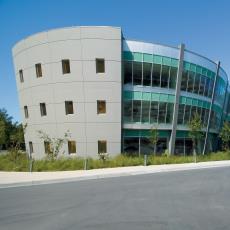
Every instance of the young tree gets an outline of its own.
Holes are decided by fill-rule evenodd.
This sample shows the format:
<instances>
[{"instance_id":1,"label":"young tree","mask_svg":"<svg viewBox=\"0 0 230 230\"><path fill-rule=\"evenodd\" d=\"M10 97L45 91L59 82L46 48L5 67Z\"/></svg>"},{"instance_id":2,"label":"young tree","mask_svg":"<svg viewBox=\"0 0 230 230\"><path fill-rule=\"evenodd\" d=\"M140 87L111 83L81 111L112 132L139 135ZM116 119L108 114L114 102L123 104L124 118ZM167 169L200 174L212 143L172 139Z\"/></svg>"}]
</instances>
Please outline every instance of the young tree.
<instances>
[{"instance_id":1,"label":"young tree","mask_svg":"<svg viewBox=\"0 0 230 230\"><path fill-rule=\"evenodd\" d=\"M4 144L6 148L9 147L10 143L10 135L13 129L17 124L18 123L13 124L12 119L12 117L8 115L7 111L3 108L4 109L0 109L0 148L1 146L1 149Z\"/></svg>"},{"instance_id":2,"label":"young tree","mask_svg":"<svg viewBox=\"0 0 230 230\"><path fill-rule=\"evenodd\" d=\"M70 135L69 131L68 131L65 133L63 138L53 138L51 137L47 134L41 130L38 131L38 132L40 139L41 139L47 144L46 147L46 151L47 157L49 160L53 160L57 159L57 158L60 153L62 146L67 142ZM64 151L61 153L64 154Z\"/></svg>"},{"instance_id":3,"label":"young tree","mask_svg":"<svg viewBox=\"0 0 230 230\"><path fill-rule=\"evenodd\" d=\"M224 150L228 151L229 150L230 136L230 123L226 121L227 122L224 122L223 126L219 135L222 141Z\"/></svg>"},{"instance_id":4,"label":"young tree","mask_svg":"<svg viewBox=\"0 0 230 230\"><path fill-rule=\"evenodd\" d=\"M9 153L10 159L15 162L16 164L23 152L21 150L21 145L24 144L24 134L26 131L27 124L25 125L15 123L13 128L12 129L9 137L10 141L10 146Z\"/></svg>"},{"instance_id":5,"label":"young tree","mask_svg":"<svg viewBox=\"0 0 230 230\"><path fill-rule=\"evenodd\" d=\"M195 158L195 162L196 160L196 153L197 155L196 151L197 145L198 140L202 138L203 136L203 134L201 130L202 128L202 122L199 114L197 113L195 113L189 123L189 136L192 140L193 146L193 154Z\"/></svg>"},{"instance_id":6,"label":"young tree","mask_svg":"<svg viewBox=\"0 0 230 230\"><path fill-rule=\"evenodd\" d=\"M158 140L158 129L156 127L152 127L150 131L150 141L154 146L154 156L156 153L156 147Z\"/></svg>"}]
</instances>

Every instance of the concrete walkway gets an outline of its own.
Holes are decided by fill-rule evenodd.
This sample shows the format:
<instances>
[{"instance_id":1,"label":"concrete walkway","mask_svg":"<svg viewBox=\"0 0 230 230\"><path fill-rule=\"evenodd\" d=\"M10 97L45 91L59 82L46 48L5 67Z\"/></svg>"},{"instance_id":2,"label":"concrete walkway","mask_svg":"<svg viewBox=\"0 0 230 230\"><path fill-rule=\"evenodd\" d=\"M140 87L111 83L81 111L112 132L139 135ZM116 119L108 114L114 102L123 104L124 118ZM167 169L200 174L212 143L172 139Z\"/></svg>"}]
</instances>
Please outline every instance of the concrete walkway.
<instances>
[{"instance_id":1,"label":"concrete walkway","mask_svg":"<svg viewBox=\"0 0 230 230\"><path fill-rule=\"evenodd\" d=\"M128 167L110 168L102 169L86 170L68 171L46 172L35 172L31 173L27 172L0 172L0 188L12 187L21 186L26 186L52 183L65 182L84 180L103 178L113 177L128 176L135 175L156 173L163 172L168 172L179 171L200 169L220 167L230 167L230 161L213 161L211 162L190 163L184 164L156 165L146 166L136 166Z\"/></svg>"}]
</instances>

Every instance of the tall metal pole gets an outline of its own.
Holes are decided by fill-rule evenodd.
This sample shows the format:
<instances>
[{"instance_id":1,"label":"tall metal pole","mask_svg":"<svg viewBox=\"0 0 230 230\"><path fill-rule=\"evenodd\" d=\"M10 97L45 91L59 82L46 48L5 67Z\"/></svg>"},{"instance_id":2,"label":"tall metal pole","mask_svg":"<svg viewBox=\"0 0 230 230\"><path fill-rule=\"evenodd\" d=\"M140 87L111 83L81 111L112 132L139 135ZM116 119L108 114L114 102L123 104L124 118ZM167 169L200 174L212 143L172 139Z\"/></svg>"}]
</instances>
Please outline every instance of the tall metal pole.
<instances>
[{"instance_id":1,"label":"tall metal pole","mask_svg":"<svg viewBox=\"0 0 230 230\"><path fill-rule=\"evenodd\" d=\"M172 127L171 135L169 143L169 153L170 155L174 154L175 145L176 135L177 124L178 114L179 104L180 94L181 82L183 69L184 53L185 45L181 43L180 48L179 59L177 77L176 82L175 97L173 114Z\"/></svg>"},{"instance_id":2,"label":"tall metal pole","mask_svg":"<svg viewBox=\"0 0 230 230\"><path fill-rule=\"evenodd\" d=\"M220 61L218 61L217 68L215 76L213 89L212 92L212 96L209 110L208 119L206 130L204 144L203 150L202 154L204 155L206 151L207 145L208 135L210 127L211 112L212 110L214 99L215 98L216 84L219 73L220 65Z\"/></svg>"}]
</instances>

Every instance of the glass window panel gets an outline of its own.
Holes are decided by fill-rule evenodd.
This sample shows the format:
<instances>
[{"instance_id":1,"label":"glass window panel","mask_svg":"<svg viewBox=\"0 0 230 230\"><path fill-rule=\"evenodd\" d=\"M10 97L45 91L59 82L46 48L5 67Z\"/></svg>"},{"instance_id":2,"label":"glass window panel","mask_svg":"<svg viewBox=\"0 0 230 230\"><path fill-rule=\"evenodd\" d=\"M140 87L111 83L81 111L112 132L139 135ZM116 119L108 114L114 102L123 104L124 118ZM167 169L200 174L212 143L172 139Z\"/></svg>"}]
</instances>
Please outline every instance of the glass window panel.
<instances>
[{"instance_id":1,"label":"glass window panel","mask_svg":"<svg viewBox=\"0 0 230 230\"><path fill-rule=\"evenodd\" d=\"M204 92L204 96L208 97L209 86L210 84L210 80L207 76L206 78L205 76L206 80Z\"/></svg>"},{"instance_id":2,"label":"glass window panel","mask_svg":"<svg viewBox=\"0 0 230 230\"><path fill-rule=\"evenodd\" d=\"M177 155L184 155L184 139L176 139L175 146L175 150L174 154Z\"/></svg>"},{"instance_id":3,"label":"glass window panel","mask_svg":"<svg viewBox=\"0 0 230 230\"><path fill-rule=\"evenodd\" d=\"M97 57L96 62L96 73L104 73L105 71L105 60L103 59L98 59Z\"/></svg>"},{"instance_id":4,"label":"glass window panel","mask_svg":"<svg viewBox=\"0 0 230 230\"><path fill-rule=\"evenodd\" d=\"M160 85L160 81L161 69L161 65L157 64L153 64L152 80L152 86L155 87L159 87Z\"/></svg>"},{"instance_id":5,"label":"glass window panel","mask_svg":"<svg viewBox=\"0 0 230 230\"><path fill-rule=\"evenodd\" d=\"M189 75L188 82L187 91L192 93L193 91L194 86L194 82L195 74L193 72L189 71Z\"/></svg>"},{"instance_id":6,"label":"glass window panel","mask_svg":"<svg viewBox=\"0 0 230 230\"><path fill-rule=\"evenodd\" d=\"M179 105L178 116L178 122L177 120L178 124L183 124L184 117L184 113L185 105L181 104Z\"/></svg>"},{"instance_id":7,"label":"glass window panel","mask_svg":"<svg viewBox=\"0 0 230 230\"><path fill-rule=\"evenodd\" d=\"M185 154L188 155L192 155L193 153L193 144L191 139L185 139Z\"/></svg>"},{"instance_id":8,"label":"glass window panel","mask_svg":"<svg viewBox=\"0 0 230 230\"><path fill-rule=\"evenodd\" d=\"M106 112L106 101L102 100L98 100L97 103L97 114L105 114Z\"/></svg>"},{"instance_id":9,"label":"glass window panel","mask_svg":"<svg viewBox=\"0 0 230 230\"><path fill-rule=\"evenodd\" d=\"M188 73L188 71L183 71L182 76L181 86L181 90L186 91L187 87Z\"/></svg>"},{"instance_id":10,"label":"glass window panel","mask_svg":"<svg viewBox=\"0 0 230 230\"><path fill-rule=\"evenodd\" d=\"M154 153L154 146L149 139L150 138L141 137L140 142L140 152L141 154L145 154L149 155Z\"/></svg>"},{"instance_id":11,"label":"glass window panel","mask_svg":"<svg viewBox=\"0 0 230 230\"><path fill-rule=\"evenodd\" d=\"M174 106L173 108L174 104L172 103L168 103L167 106L167 112L166 119L166 123L172 123L173 113Z\"/></svg>"},{"instance_id":12,"label":"glass window panel","mask_svg":"<svg viewBox=\"0 0 230 230\"><path fill-rule=\"evenodd\" d=\"M157 151L156 151L159 156L161 154L164 153L167 148L167 139L165 138L159 138L158 142L157 143Z\"/></svg>"},{"instance_id":13,"label":"glass window panel","mask_svg":"<svg viewBox=\"0 0 230 230\"><path fill-rule=\"evenodd\" d=\"M158 102L156 101L152 101L151 104L150 120L151 123L157 123L158 121Z\"/></svg>"},{"instance_id":14,"label":"glass window panel","mask_svg":"<svg viewBox=\"0 0 230 230\"><path fill-rule=\"evenodd\" d=\"M33 148L33 144L30 140L29 145L29 152L31 155L34 151Z\"/></svg>"},{"instance_id":15,"label":"glass window panel","mask_svg":"<svg viewBox=\"0 0 230 230\"><path fill-rule=\"evenodd\" d=\"M142 101L142 122L144 123L148 123L149 121L149 114L150 110L149 112L150 106L150 101Z\"/></svg>"},{"instance_id":16,"label":"glass window panel","mask_svg":"<svg viewBox=\"0 0 230 230\"><path fill-rule=\"evenodd\" d=\"M140 122L141 108L141 101L139 100L134 100L133 103L133 122Z\"/></svg>"},{"instance_id":17,"label":"glass window panel","mask_svg":"<svg viewBox=\"0 0 230 230\"><path fill-rule=\"evenodd\" d=\"M24 82L23 71L21 68L19 71L19 76L21 84L22 83Z\"/></svg>"},{"instance_id":18,"label":"glass window panel","mask_svg":"<svg viewBox=\"0 0 230 230\"><path fill-rule=\"evenodd\" d=\"M128 61L125 61L124 64L124 84L132 84L132 62Z\"/></svg>"},{"instance_id":19,"label":"glass window panel","mask_svg":"<svg viewBox=\"0 0 230 230\"><path fill-rule=\"evenodd\" d=\"M46 104L44 103L40 103L40 110L41 116L46 116L47 115L46 108Z\"/></svg>"},{"instance_id":20,"label":"glass window panel","mask_svg":"<svg viewBox=\"0 0 230 230\"><path fill-rule=\"evenodd\" d=\"M76 153L76 141L68 141L68 150L69 154L73 154Z\"/></svg>"},{"instance_id":21,"label":"glass window panel","mask_svg":"<svg viewBox=\"0 0 230 230\"><path fill-rule=\"evenodd\" d=\"M65 101L65 107L66 115L71 114L73 114L74 113L73 108L73 102L71 101Z\"/></svg>"},{"instance_id":22,"label":"glass window panel","mask_svg":"<svg viewBox=\"0 0 230 230\"><path fill-rule=\"evenodd\" d=\"M173 90L176 86L177 72L177 68L175 67L170 67L170 75L169 88L173 88Z\"/></svg>"},{"instance_id":23,"label":"glass window panel","mask_svg":"<svg viewBox=\"0 0 230 230\"><path fill-rule=\"evenodd\" d=\"M199 95L204 95L205 88L206 78L207 77L201 76L200 77L200 84L199 91Z\"/></svg>"},{"instance_id":24,"label":"glass window panel","mask_svg":"<svg viewBox=\"0 0 230 230\"><path fill-rule=\"evenodd\" d=\"M47 141L44 141L44 145L45 153L47 154L51 153L51 143Z\"/></svg>"},{"instance_id":25,"label":"glass window panel","mask_svg":"<svg viewBox=\"0 0 230 230\"><path fill-rule=\"evenodd\" d=\"M131 137L125 137L124 140L124 146L123 151L126 153L130 153L135 155L138 154L139 150L139 139L138 137L134 137L130 138Z\"/></svg>"},{"instance_id":26,"label":"glass window panel","mask_svg":"<svg viewBox=\"0 0 230 230\"><path fill-rule=\"evenodd\" d=\"M197 111L197 107L196 106L192 106L191 110L191 114L190 121L193 119Z\"/></svg>"},{"instance_id":27,"label":"glass window panel","mask_svg":"<svg viewBox=\"0 0 230 230\"><path fill-rule=\"evenodd\" d=\"M167 103L164 102L160 102L159 105L159 112L158 123L165 123L166 119L165 120L166 116L166 109Z\"/></svg>"},{"instance_id":28,"label":"glass window panel","mask_svg":"<svg viewBox=\"0 0 230 230\"><path fill-rule=\"evenodd\" d=\"M150 63L143 63L143 85L146 86L151 86L151 74L152 64Z\"/></svg>"},{"instance_id":29,"label":"glass window panel","mask_svg":"<svg viewBox=\"0 0 230 230\"><path fill-rule=\"evenodd\" d=\"M107 153L107 141L105 140L99 140L98 143L98 153Z\"/></svg>"},{"instance_id":30,"label":"glass window panel","mask_svg":"<svg viewBox=\"0 0 230 230\"><path fill-rule=\"evenodd\" d=\"M198 74L196 74L195 77L194 91L192 92L198 94L199 90L200 79L200 75Z\"/></svg>"},{"instance_id":31,"label":"glass window panel","mask_svg":"<svg viewBox=\"0 0 230 230\"><path fill-rule=\"evenodd\" d=\"M140 62L133 62L133 84L136 85L142 85L142 63Z\"/></svg>"},{"instance_id":32,"label":"glass window panel","mask_svg":"<svg viewBox=\"0 0 230 230\"><path fill-rule=\"evenodd\" d=\"M28 106L24 106L24 112L25 118L28 118L29 116L28 110Z\"/></svg>"},{"instance_id":33,"label":"glass window panel","mask_svg":"<svg viewBox=\"0 0 230 230\"><path fill-rule=\"evenodd\" d=\"M208 96L209 97L210 97L211 99L213 90L214 84L214 83L213 79L210 79L209 87Z\"/></svg>"},{"instance_id":34,"label":"glass window panel","mask_svg":"<svg viewBox=\"0 0 230 230\"><path fill-rule=\"evenodd\" d=\"M41 63L37 63L39 64L35 64L36 74L36 76L37 78L42 77L42 68Z\"/></svg>"},{"instance_id":35,"label":"glass window panel","mask_svg":"<svg viewBox=\"0 0 230 230\"><path fill-rule=\"evenodd\" d=\"M67 59L63 60L62 61L62 68L63 74L67 74L70 73L70 61Z\"/></svg>"},{"instance_id":36,"label":"glass window panel","mask_svg":"<svg viewBox=\"0 0 230 230\"><path fill-rule=\"evenodd\" d=\"M168 88L169 78L169 73L170 67L165 65L162 65L161 80L161 87L164 88Z\"/></svg>"},{"instance_id":37,"label":"glass window panel","mask_svg":"<svg viewBox=\"0 0 230 230\"><path fill-rule=\"evenodd\" d=\"M186 105L185 108L184 120L184 124L188 124L189 122L190 116L191 106L190 105Z\"/></svg>"},{"instance_id":38,"label":"glass window panel","mask_svg":"<svg viewBox=\"0 0 230 230\"><path fill-rule=\"evenodd\" d=\"M132 100L127 100L125 101L124 102L123 108L124 120L126 122L132 122Z\"/></svg>"}]
</instances>

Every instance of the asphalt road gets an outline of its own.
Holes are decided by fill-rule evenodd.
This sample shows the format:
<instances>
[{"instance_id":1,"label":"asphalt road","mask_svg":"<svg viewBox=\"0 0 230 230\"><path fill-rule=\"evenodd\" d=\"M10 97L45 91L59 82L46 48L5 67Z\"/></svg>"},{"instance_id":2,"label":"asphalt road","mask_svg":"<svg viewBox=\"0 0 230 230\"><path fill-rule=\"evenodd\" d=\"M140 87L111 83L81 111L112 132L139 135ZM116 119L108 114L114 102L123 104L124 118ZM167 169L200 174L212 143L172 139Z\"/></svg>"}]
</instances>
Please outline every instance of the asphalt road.
<instances>
[{"instance_id":1,"label":"asphalt road","mask_svg":"<svg viewBox=\"0 0 230 230\"><path fill-rule=\"evenodd\" d=\"M0 230L39 230L66 230L70 229L79 230L136 230L157 229L183 230L198 229L217 230L230 229L230 167L223 168L207 169L133 176L83 181L45 185L0 189Z\"/></svg>"}]
</instances>

